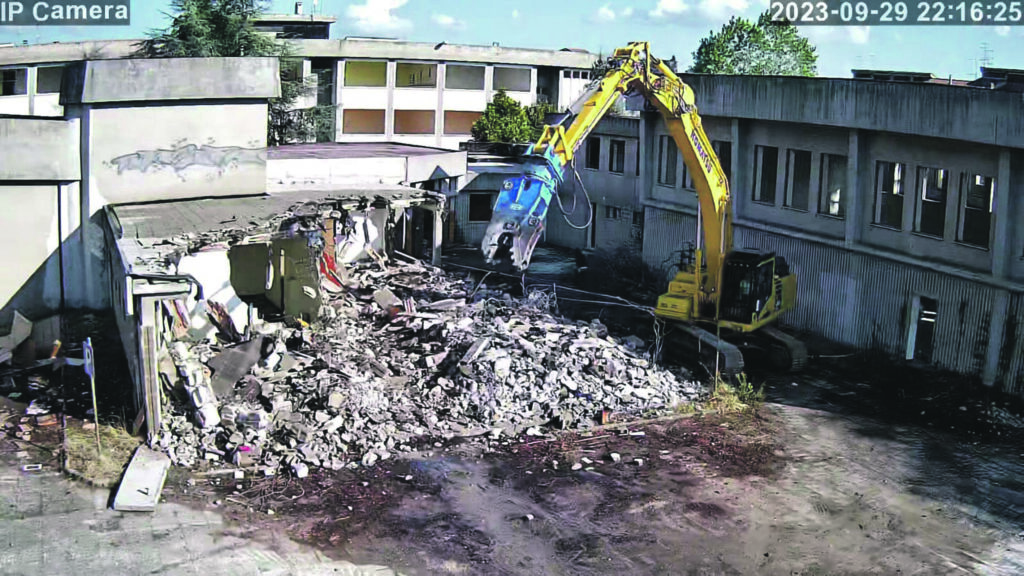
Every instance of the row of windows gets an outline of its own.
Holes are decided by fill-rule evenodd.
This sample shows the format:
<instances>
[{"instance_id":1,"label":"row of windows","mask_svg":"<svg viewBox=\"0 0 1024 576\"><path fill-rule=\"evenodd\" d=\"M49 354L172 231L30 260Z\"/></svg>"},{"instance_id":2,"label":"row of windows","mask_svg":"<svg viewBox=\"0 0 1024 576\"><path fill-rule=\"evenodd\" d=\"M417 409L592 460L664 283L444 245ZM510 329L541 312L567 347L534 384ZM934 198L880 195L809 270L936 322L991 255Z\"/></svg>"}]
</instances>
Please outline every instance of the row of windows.
<instances>
[{"instance_id":1,"label":"row of windows","mask_svg":"<svg viewBox=\"0 0 1024 576\"><path fill-rule=\"evenodd\" d=\"M664 186L675 187L680 184L689 189L693 189L693 180L684 163L681 163L681 155L676 145L675 139L669 135L661 135L658 142L657 183ZM726 176L727 180L731 180L732 156L732 147L730 141L712 141L712 147Z\"/></svg>"},{"instance_id":2,"label":"row of windows","mask_svg":"<svg viewBox=\"0 0 1024 576\"><path fill-rule=\"evenodd\" d=\"M986 249L990 247L991 226L996 182L993 177L969 171L955 172L949 169L930 166L917 166L915 171L916 181L911 183L906 163L884 161L877 161L875 169L875 202L873 223L902 231L907 189L911 190L913 195L913 219L911 230L917 233L944 239L953 239L961 243ZM956 226L954 231L947 233L948 208L956 207ZM905 184L913 184L914 188L908 188Z\"/></svg>"},{"instance_id":3,"label":"row of windows","mask_svg":"<svg viewBox=\"0 0 1024 576\"><path fill-rule=\"evenodd\" d=\"M386 110L344 109L342 120L342 133L347 134L371 134L382 135L386 133ZM394 110L394 133L400 135L433 135L436 130L436 118L434 110ZM481 116L482 112L446 110L443 117L443 135L469 135L473 125Z\"/></svg>"},{"instance_id":4,"label":"row of windows","mask_svg":"<svg viewBox=\"0 0 1024 576\"><path fill-rule=\"evenodd\" d=\"M0 70L0 96L28 95L28 69L24 68ZM51 94L60 92L64 66L47 66L37 68L36 87L35 94Z\"/></svg>"},{"instance_id":5,"label":"row of windows","mask_svg":"<svg viewBox=\"0 0 1024 576\"><path fill-rule=\"evenodd\" d=\"M907 204L907 189L915 190L912 203L913 219L910 230L919 234L955 241L976 247L989 248L995 184L993 177L968 171L954 172L949 169L930 166L917 166L914 175L917 179L911 183L907 163L876 161L875 166L873 224L898 230L904 230L904 211ZM846 187L848 159L846 155L818 154L806 150L788 149L784 166L783 191L783 206L795 210L808 211L812 188L812 167L818 155L819 174L817 183L819 196L818 213L841 218L846 217L843 191ZM779 164L779 149L771 146L755 146L753 201L772 205L776 204ZM955 231L947 232L948 210L954 185L957 196Z\"/></svg>"},{"instance_id":6,"label":"row of windows","mask_svg":"<svg viewBox=\"0 0 1024 576\"><path fill-rule=\"evenodd\" d=\"M610 173L625 174L626 141L622 139L609 139L609 151L607 169ZM601 170L602 137L592 136L586 140L585 149L585 168L593 170ZM637 145L635 154L634 173L639 176L639 148Z\"/></svg>"},{"instance_id":7,"label":"row of windows","mask_svg":"<svg viewBox=\"0 0 1024 576\"><path fill-rule=\"evenodd\" d=\"M387 87L387 62L352 60L345 63L344 77L346 87ZM398 62L395 67L395 86L401 88L437 88L438 67L437 63L412 63ZM445 70L445 89L484 90L486 67L478 65L463 65L447 64ZM532 69L493 66L493 86L495 90L527 92L531 90Z\"/></svg>"}]
</instances>

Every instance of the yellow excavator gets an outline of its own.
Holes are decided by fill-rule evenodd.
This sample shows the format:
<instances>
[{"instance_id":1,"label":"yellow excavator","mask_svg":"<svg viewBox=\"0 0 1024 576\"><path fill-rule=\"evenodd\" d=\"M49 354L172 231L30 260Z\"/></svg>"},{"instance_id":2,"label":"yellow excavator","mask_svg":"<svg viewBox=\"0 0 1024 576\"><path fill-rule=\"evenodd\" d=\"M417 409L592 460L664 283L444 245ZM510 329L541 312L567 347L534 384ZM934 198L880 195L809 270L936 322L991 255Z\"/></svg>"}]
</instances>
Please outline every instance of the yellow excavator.
<instances>
[{"instance_id":1,"label":"yellow excavator","mask_svg":"<svg viewBox=\"0 0 1024 576\"><path fill-rule=\"evenodd\" d=\"M556 193L570 171L574 175L573 160L576 150L621 96L639 94L661 114L689 170L699 199L697 244L688 262L681 263L665 294L660 296L654 313L688 336L684 340L698 351L706 366L710 360L720 374L733 375L744 371L743 349L761 351L777 369L800 370L807 361L807 350L800 341L773 327L777 318L796 304L796 278L783 258L773 254L733 248L730 186L701 124L692 90L662 61L651 55L648 42L635 42L616 50L607 62L607 72L579 98L557 124L546 126L542 136L523 158L523 174L505 180L481 247L489 265L508 260L517 271L525 270L540 237L552 199L561 203Z\"/></svg>"}]
</instances>

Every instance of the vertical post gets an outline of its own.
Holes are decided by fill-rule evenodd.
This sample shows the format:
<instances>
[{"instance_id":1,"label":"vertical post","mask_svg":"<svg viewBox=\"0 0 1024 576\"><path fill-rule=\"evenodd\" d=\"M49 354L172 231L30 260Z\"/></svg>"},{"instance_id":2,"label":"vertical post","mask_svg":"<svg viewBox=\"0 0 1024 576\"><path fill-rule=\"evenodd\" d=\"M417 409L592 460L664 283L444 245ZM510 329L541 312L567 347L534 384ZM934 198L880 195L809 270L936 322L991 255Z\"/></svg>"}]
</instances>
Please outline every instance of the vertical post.
<instances>
[{"instance_id":1,"label":"vertical post","mask_svg":"<svg viewBox=\"0 0 1024 576\"><path fill-rule=\"evenodd\" d=\"M100 433L98 422L98 404L96 394L95 377L94 354L90 336L88 337L85 344L84 351L84 367L90 379L95 432L97 451L97 458L101 453Z\"/></svg>"},{"instance_id":2,"label":"vertical post","mask_svg":"<svg viewBox=\"0 0 1024 576\"><path fill-rule=\"evenodd\" d=\"M432 242L433 246L432 255L432 265L439 266L442 264L442 237L443 230L442 207L438 206L433 212L433 235Z\"/></svg>"}]
</instances>

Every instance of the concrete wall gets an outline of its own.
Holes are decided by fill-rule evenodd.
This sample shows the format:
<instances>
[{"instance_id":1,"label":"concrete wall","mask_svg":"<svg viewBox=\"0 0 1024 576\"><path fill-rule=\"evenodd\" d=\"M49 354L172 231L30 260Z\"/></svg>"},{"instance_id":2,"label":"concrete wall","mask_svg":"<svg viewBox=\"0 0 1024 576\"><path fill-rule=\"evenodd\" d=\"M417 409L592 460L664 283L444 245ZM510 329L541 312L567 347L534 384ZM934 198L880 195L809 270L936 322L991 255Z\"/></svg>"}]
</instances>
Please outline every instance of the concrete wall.
<instances>
[{"instance_id":1,"label":"concrete wall","mask_svg":"<svg viewBox=\"0 0 1024 576\"><path fill-rule=\"evenodd\" d=\"M81 174L79 162L80 151L79 132L74 124L60 120L29 118L0 118L0 166L0 182L7 180L28 181L77 181Z\"/></svg>"},{"instance_id":2,"label":"concrete wall","mask_svg":"<svg viewBox=\"0 0 1024 576\"><path fill-rule=\"evenodd\" d=\"M265 103L223 104L197 104L170 106L126 106L114 108L69 108L69 115L83 115L77 119L88 127L84 143L89 151L89 174L92 186L91 193L99 197L103 203L121 203L196 197L263 193L267 181L265 152L267 107Z\"/></svg>"},{"instance_id":3,"label":"concrete wall","mask_svg":"<svg viewBox=\"0 0 1024 576\"><path fill-rule=\"evenodd\" d=\"M312 57L443 61L476 63L483 62L530 66L553 66L565 68L589 69L597 57L587 52L514 48L496 46L480 46L425 42L418 43L414 42L347 38L339 40L297 40L292 42L300 56Z\"/></svg>"},{"instance_id":4,"label":"concrete wall","mask_svg":"<svg viewBox=\"0 0 1024 576\"><path fill-rule=\"evenodd\" d=\"M273 192L285 190L324 189L361 182L391 184L398 184L406 180L406 162L404 157L378 157L372 158L318 159L272 159L267 166L267 190Z\"/></svg>"}]
</instances>

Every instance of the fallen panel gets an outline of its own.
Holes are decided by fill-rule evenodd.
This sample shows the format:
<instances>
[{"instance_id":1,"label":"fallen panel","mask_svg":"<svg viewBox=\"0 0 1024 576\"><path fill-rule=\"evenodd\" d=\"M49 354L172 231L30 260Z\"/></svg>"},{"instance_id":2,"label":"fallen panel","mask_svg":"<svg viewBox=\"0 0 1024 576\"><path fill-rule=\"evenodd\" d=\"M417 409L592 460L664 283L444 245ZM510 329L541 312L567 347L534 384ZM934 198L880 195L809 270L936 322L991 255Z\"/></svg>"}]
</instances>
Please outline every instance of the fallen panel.
<instances>
[{"instance_id":1,"label":"fallen panel","mask_svg":"<svg viewBox=\"0 0 1024 576\"><path fill-rule=\"evenodd\" d=\"M158 502L170 465L170 460L165 454L154 451L145 446L139 446L126 471L115 498L113 508L118 511L154 511Z\"/></svg>"}]
</instances>

